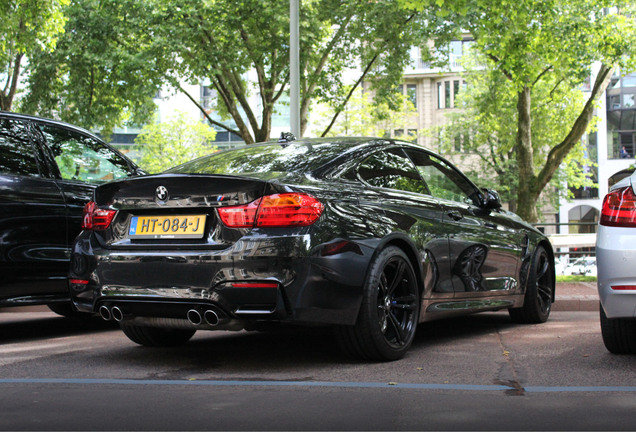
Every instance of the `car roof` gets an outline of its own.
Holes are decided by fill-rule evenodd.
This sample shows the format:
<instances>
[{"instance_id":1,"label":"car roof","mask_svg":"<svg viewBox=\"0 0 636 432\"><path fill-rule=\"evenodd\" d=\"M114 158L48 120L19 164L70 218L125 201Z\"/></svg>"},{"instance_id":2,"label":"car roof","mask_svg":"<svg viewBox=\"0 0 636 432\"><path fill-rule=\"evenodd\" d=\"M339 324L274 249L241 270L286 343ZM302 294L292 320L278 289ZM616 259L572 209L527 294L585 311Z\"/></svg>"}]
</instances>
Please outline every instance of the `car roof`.
<instances>
[{"instance_id":1,"label":"car roof","mask_svg":"<svg viewBox=\"0 0 636 432\"><path fill-rule=\"evenodd\" d=\"M101 141L104 141L94 133L88 130L75 125L71 124L61 121L48 118L25 114L5 111L0 111L0 118L8 118L32 121L62 127L76 131L85 134L87 134Z\"/></svg>"}]
</instances>

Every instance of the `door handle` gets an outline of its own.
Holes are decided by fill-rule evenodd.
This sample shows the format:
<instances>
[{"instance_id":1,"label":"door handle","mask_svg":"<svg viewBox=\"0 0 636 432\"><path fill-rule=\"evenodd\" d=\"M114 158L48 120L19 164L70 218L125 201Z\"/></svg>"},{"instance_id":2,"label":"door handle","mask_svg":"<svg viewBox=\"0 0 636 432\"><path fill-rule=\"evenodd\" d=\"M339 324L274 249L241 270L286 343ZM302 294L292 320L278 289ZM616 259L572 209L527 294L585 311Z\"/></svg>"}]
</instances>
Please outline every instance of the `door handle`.
<instances>
[{"instance_id":1,"label":"door handle","mask_svg":"<svg viewBox=\"0 0 636 432\"><path fill-rule=\"evenodd\" d=\"M455 221L458 221L462 219L463 217L463 216L460 212L456 211L448 211L447 214L449 217Z\"/></svg>"}]
</instances>

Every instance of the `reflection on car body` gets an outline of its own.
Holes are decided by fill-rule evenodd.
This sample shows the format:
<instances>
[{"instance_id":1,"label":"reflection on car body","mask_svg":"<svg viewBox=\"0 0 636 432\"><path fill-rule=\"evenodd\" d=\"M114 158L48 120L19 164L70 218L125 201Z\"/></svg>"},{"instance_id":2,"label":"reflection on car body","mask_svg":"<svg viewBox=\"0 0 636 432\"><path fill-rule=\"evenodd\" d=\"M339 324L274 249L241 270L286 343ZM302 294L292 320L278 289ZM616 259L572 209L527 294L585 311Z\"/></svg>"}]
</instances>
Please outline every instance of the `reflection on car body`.
<instances>
[{"instance_id":1,"label":"reflection on car body","mask_svg":"<svg viewBox=\"0 0 636 432\"><path fill-rule=\"evenodd\" d=\"M67 279L71 244L81 229L82 209L91 198L96 185L111 180L130 176L140 172L133 162L89 132L61 122L30 116L1 112L0 118L0 268L4 276L0 284L0 306L16 306L38 304L47 304L54 311L63 314L72 314Z\"/></svg>"},{"instance_id":2,"label":"reflection on car body","mask_svg":"<svg viewBox=\"0 0 636 432\"><path fill-rule=\"evenodd\" d=\"M168 170L162 174L112 182L98 187L85 218L85 229L75 241L69 286L77 309L119 321L126 336L143 345L172 345L186 342L196 330L251 328L269 322L335 326L338 343L352 356L369 359L390 360L403 357L413 339L418 322L478 311L508 309L512 318L520 322L543 322L548 318L554 296L554 262L549 240L537 230L502 208L495 192L480 190L447 160L419 146L392 140L360 138L337 138L256 145L214 154ZM162 223L166 236L145 236L131 221L144 217L175 221ZM205 231L193 239L183 221L190 215L205 215Z\"/></svg>"}]
</instances>

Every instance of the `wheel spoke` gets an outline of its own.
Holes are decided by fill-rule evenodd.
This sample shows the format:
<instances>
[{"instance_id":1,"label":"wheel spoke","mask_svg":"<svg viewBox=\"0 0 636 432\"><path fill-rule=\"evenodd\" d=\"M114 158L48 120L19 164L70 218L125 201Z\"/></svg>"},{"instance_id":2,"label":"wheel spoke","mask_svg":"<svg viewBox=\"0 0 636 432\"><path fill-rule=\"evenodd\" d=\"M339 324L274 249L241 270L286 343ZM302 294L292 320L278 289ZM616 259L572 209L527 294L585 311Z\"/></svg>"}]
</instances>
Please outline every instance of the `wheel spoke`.
<instances>
[{"instance_id":1,"label":"wheel spoke","mask_svg":"<svg viewBox=\"0 0 636 432\"><path fill-rule=\"evenodd\" d=\"M393 278L388 286L387 290L387 294L392 295L395 291L399 285L403 278L406 268L406 264L401 259L397 261Z\"/></svg>"},{"instance_id":2,"label":"wheel spoke","mask_svg":"<svg viewBox=\"0 0 636 432\"><path fill-rule=\"evenodd\" d=\"M538 272L537 271L536 278L537 280L541 280L547 274L548 274L549 267L549 263L547 259L543 259L541 262L541 267Z\"/></svg>"},{"instance_id":3,"label":"wheel spoke","mask_svg":"<svg viewBox=\"0 0 636 432\"><path fill-rule=\"evenodd\" d=\"M394 298L392 304L392 308L404 310L416 310L416 296L412 294L408 295Z\"/></svg>"},{"instance_id":4,"label":"wheel spoke","mask_svg":"<svg viewBox=\"0 0 636 432\"><path fill-rule=\"evenodd\" d=\"M381 298L385 297L388 293L387 289L388 283L386 276L387 275L383 272L380 277L379 286L379 298Z\"/></svg>"},{"instance_id":5,"label":"wheel spoke","mask_svg":"<svg viewBox=\"0 0 636 432\"><path fill-rule=\"evenodd\" d=\"M551 288L547 285L541 284L537 284L538 297L543 298L550 299L552 295L552 293Z\"/></svg>"},{"instance_id":6,"label":"wheel spoke","mask_svg":"<svg viewBox=\"0 0 636 432\"><path fill-rule=\"evenodd\" d=\"M402 345L407 338L407 333L398 319L391 311L388 315L389 320L388 321L390 325L393 329L395 334L397 344Z\"/></svg>"}]
</instances>

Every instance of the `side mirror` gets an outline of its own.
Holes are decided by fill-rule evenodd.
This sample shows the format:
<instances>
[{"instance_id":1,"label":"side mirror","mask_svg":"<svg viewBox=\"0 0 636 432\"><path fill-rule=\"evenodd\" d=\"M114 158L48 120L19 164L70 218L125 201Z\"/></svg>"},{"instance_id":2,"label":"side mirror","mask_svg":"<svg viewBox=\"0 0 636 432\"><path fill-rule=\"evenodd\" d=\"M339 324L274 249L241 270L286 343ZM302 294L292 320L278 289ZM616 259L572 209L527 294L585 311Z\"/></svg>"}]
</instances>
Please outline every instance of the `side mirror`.
<instances>
[{"instance_id":1,"label":"side mirror","mask_svg":"<svg viewBox=\"0 0 636 432\"><path fill-rule=\"evenodd\" d=\"M498 209L502 207L500 198L498 193L494 190L483 188L482 191L482 208L489 210L494 210Z\"/></svg>"}]
</instances>

